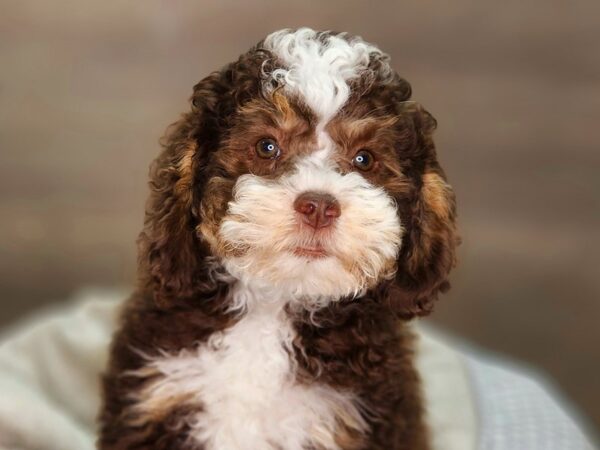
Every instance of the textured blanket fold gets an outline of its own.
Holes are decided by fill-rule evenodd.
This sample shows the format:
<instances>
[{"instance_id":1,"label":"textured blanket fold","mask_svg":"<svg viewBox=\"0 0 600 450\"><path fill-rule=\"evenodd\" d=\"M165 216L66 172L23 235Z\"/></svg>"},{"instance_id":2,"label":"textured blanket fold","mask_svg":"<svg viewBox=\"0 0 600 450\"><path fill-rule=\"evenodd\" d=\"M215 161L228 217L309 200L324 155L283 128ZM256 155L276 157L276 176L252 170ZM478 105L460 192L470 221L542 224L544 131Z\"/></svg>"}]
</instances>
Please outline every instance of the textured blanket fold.
<instances>
[{"instance_id":1,"label":"textured blanket fold","mask_svg":"<svg viewBox=\"0 0 600 450\"><path fill-rule=\"evenodd\" d=\"M99 404L99 376L106 362L108 346L121 300L127 296L123 292L107 291L90 291L80 296L65 309L40 315L4 333L0 341L0 450L94 450L95 417ZM434 450L472 450L476 449L513 450L584 450L593 448L559 402L537 381L521 374L516 370L447 344L445 339L429 328L418 326L417 366L423 381L429 427L433 434Z\"/></svg>"}]
</instances>

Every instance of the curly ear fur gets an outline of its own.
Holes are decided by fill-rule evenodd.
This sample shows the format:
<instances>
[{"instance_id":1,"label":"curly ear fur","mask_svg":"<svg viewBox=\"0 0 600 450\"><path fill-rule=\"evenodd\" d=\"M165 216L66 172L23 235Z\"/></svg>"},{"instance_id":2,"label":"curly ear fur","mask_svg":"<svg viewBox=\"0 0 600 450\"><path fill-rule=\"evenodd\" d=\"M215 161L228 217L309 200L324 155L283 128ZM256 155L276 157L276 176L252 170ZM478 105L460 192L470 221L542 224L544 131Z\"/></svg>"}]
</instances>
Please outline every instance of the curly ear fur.
<instances>
[{"instance_id":1,"label":"curly ear fur","mask_svg":"<svg viewBox=\"0 0 600 450\"><path fill-rule=\"evenodd\" d=\"M206 172L207 163L221 141L228 121L236 108L259 93L260 68L267 55L263 52L252 49L236 61L213 73L202 80L195 86L191 101L193 108L170 127L161 143L163 150L152 164L150 172L150 196L146 209L144 228L138 240L140 276L143 285L151 288L155 300L160 306L178 298L190 298L205 290L210 281L206 264L207 249L200 232L200 202L205 183L211 174Z\"/></svg>"},{"instance_id":2,"label":"curly ear fur","mask_svg":"<svg viewBox=\"0 0 600 450\"><path fill-rule=\"evenodd\" d=\"M455 250L460 241L455 226L456 210L454 193L437 161L432 135L436 127L436 120L418 104L411 102L408 111L411 116L414 136L412 153L417 155L418 166L413 167L411 176L415 182L415 187L408 202L401 206L401 217L403 218L405 231L402 248L399 256L397 273L390 297L393 308L400 316L407 319L427 314L431 311L439 293L448 290L450 285L447 279L449 273L456 263Z\"/></svg>"},{"instance_id":3,"label":"curly ear fur","mask_svg":"<svg viewBox=\"0 0 600 450\"><path fill-rule=\"evenodd\" d=\"M145 284L152 287L155 300L160 304L176 296L190 297L194 291L194 285L201 270L200 256L201 252L200 243L195 233L195 219L192 214L194 174L194 157L199 148L193 136L195 121L193 115L188 113L172 126L164 139L163 150L150 167L150 184L151 193L146 209L144 228L138 240L140 249L139 264Z\"/></svg>"},{"instance_id":4,"label":"curly ear fur","mask_svg":"<svg viewBox=\"0 0 600 450\"><path fill-rule=\"evenodd\" d=\"M150 196L146 209L144 228L138 240L141 276L145 285L151 287L155 301L160 305L176 298L190 298L205 285L207 271L205 265L206 250L196 230L199 220L194 201L196 197L194 191L202 190L203 180L202 166L219 141L217 121L218 117L217 104L224 90L222 73L216 71L196 85L192 99L193 109L181 117L179 121L171 125L161 143L163 150L150 166Z\"/></svg>"}]
</instances>

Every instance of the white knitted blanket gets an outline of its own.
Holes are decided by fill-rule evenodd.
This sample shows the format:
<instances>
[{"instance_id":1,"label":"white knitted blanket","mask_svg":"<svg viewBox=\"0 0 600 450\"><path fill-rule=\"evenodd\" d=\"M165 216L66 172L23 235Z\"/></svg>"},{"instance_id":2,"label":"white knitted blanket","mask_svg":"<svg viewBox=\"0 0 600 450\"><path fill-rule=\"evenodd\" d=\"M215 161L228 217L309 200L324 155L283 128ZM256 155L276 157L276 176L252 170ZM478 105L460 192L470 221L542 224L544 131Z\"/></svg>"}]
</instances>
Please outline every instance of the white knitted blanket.
<instances>
[{"instance_id":1,"label":"white knitted blanket","mask_svg":"<svg viewBox=\"0 0 600 450\"><path fill-rule=\"evenodd\" d=\"M63 309L44 313L4 332L0 338L0 450L93 450L95 437L94 422L99 403L99 374L105 364L108 344L114 327L117 309L126 294L112 291L88 291ZM417 362L424 385L429 426L433 434L434 450L585 450L593 448L565 409L540 382L503 363L487 361L485 357L448 345L448 339L425 327L417 326L418 335Z\"/></svg>"}]
</instances>

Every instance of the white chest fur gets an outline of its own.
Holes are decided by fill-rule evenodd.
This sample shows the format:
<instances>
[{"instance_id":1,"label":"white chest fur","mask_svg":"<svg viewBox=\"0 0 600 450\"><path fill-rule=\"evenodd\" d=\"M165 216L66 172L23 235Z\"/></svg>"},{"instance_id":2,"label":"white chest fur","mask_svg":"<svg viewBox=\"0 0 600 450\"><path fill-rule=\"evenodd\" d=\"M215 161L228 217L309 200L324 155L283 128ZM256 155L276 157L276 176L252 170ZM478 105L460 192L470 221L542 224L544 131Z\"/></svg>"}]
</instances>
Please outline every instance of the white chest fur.
<instances>
[{"instance_id":1,"label":"white chest fur","mask_svg":"<svg viewBox=\"0 0 600 450\"><path fill-rule=\"evenodd\" d=\"M209 341L194 350L185 350L176 355L165 355L151 360L145 371L160 375L140 393L138 409L141 413L153 414L151 410L159 405L173 406L182 402L199 407L199 412L185 419L192 427L190 438L211 450L271 449L302 450L311 444L321 450L337 450L336 437L340 423L361 430L366 428L353 396L320 384L300 385L295 380L295 362L290 346L296 333L281 306L270 304L259 305L255 303L240 321L226 331L213 335Z\"/></svg>"}]
</instances>

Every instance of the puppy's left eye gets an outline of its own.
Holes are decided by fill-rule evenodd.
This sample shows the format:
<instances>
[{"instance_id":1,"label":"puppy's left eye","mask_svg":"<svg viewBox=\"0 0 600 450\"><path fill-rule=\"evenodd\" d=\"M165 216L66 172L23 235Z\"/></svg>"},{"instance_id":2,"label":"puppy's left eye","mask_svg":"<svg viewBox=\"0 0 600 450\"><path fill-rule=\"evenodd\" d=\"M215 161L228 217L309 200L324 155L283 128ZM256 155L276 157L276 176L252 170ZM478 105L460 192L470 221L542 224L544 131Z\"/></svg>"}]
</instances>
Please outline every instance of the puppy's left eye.
<instances>
[{"instance_id":1,"label":"puppy's left eye","mask_svg":"<svg viewBox=\"0 0 600 450\"><path fill-rule=\"evenodd\" d=\"M375 158L373 157L372 153L367 150L363 149L356 153L352 161L353 165L359 169L363 171L367 171L372 169L375 162Z\"/></svg>"},{"instance_id":2,"label":"puppy's left eye","mask_svg":"<svg viewBox=\"0 0 600 450\"><path fill-rule=\"evenodd\" d=\"M268 138L263 138L257 142L256 147L256 152L259 157L266 159L273 159L277 158L280 154L281 150L277 143L274 139Z\"/></svg>"}]
</instances>

